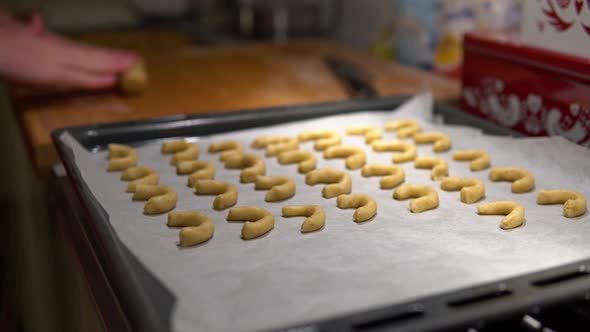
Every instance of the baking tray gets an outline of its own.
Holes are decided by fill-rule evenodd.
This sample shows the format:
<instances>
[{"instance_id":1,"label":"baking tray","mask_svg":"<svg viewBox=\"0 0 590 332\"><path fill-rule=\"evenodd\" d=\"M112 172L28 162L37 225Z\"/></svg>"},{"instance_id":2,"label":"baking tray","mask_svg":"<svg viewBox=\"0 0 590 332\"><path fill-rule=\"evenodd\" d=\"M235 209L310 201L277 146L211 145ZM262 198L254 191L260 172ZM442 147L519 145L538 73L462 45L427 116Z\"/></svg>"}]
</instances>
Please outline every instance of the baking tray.
<instances>
[{"instance_id":1,"label":"baking tray","mask_svg":"<svg viewBox=\"0 0 590 332\"><path fill-rule=\"evenodd\" d=\"M146 141L173 137L202 136L331 115L371 110L384 110L396 108L408 97L386 97L330 103L216 113L204 115L185 115L131 122L66 128L54 131L53 138L87 216L85 227L98 258L128 318L133 329L144 331L163 331L171 329L170 315L175 299L172 293L149 272L118 239L110 226L100 205L96 202L77 171L70 150L57 138L66 130L88 150L102 149L110 142L137 144ZM364 331L395 328L400 330L419 331L479 325L511 315L518 315L536 307L573 297L583 297L590 294L589 259L551 269L448 293L378 309L306 324L285 329L312 331L321 330L337 331L344 330ZM475 118L447 105L438 103L434 105L435 113L441 115L447 123L467 124L481 128L488 134L511 135L515 133Z\"/></svg>"}]
</instances>

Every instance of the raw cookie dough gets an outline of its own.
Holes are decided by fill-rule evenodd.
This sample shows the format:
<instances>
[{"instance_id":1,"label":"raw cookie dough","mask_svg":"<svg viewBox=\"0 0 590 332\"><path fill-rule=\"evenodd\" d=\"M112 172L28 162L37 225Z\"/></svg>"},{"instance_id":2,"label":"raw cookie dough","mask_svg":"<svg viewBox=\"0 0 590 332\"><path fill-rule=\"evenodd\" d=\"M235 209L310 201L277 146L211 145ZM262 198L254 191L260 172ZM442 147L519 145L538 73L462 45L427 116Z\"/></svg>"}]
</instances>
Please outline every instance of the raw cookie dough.
<instances>
[{"instance_id":1,"label":"raw cookie dough","mask_svg":"<svg viewBox=\"0 0 590 332\"><path fill-rule=\"evenodd\" d=\"M333 131L321 130L310 130L302 132L298 135L298 139L301 141L315 140L314 149L320 151L332 146L335 146L341 144L342 139L341 135L337 132Z\"/></svg>"},{"instance_id":2,"label":"raw cookie dough","mask_svg":"<svg viewBox=\"0 0 590 332\"><path fill-rule=\"evenodd\" d=\"M235 207L230 209L226 220L229 221L236 221L245 222L242 228L241 234L243 239L253 239L261 236L273 229L275 221L274 216L268 211L264 209L252 206L244 206L240 207Z\"/></svg>"},{"instance_id":3,"label":"raw cookie dough","mask_svg":"<svg viewBox=\"0 0 590 332\"><path fill-rule=\"evenodd\" d=\"M363 166L361 172L362 176L366 177L377 176L383 176L380 181L380 185L381 189L391 189L395 187L401 183L405 180L405 174L404 170L400 166L387 164L367 164Z\"/></svg>"},{"instance_id":4,"label":"raw cookie dough","mask_svg":"<svg viewBox=\"0 0 590 332\"><path fill-rule=\"evenodd\" d=\"M489 168L491 163L489 155L486 151L482 150L460 150L453 153L453 160L460 161L471 161L470 166L470 171L478 171L483 170Z\"/></svg>"},{"instance_id":5,"label":"raw cookie dough","mask_svg":"<svg viewBox=\"0 0 590 332\"><path fill-rule=\"evenodd\" d=\"M137 164L138 157L136 151L130 147L125 145L117 144L108 144L108 164L107 171L122 171L128 168Z\"/></svg>"},{"instance_id":6,"label":"raw cookie dough","mask_svg":"<svg viewBox=\"0 0 590 332\"><path fill-rule=\"evenodd\" d=\"M441 189L448 191L453 191L460 190L460 198L463 203L469 204L474 203L484 197L485 193L485 189L484 184L481 180L477 179L468 179L455 176L453 177L448 177L443 179L441 183Z\"/></svg>"},{"instance_id":7,"label":"raw cookie dough","mask_svg":"<svg viewBox=\"0 0 590 332\"><path fill-rule=\"evenodd\" d=\"M428 210L433 209L438 207L439 203L438 193L433 188L426 186L414 184L403 184L394 190L393 198L397 200L404 200L410 198L416 198L410 202L410 211L414 213L419 213Z\"/></svg>"},{"instance_id":8,"label":"raw cookie dough","mask_svg":"<svg viewBox=\"0 0 590 332\"><path fill-rule=\"evenodd\" d=\"M172 227L182 227L179 233L179 245L183 247L192 246L208 241L213 237L215 226L209 217L197 212L169 212L168 217L167 226Z\"/></svg>"},{"instance_id":9,"label":"raw cookie dough","mask_svg":"<svg viewBox=\"0 0 590 332\"><path fill-rule=\"evenodd\" d=\"M215 153L222 152L219 157L219 161L225 161L230 155L239 154L243 153L243 147L239 142L231 140L214 143L209 146L208 151L210 153Z\"/></svg>"},{"instance_id":10,"label":"raw cookie dough","mask_svg":"<svg viewBox=\"0 0 590 332\"><path fill-rule=\"evenodd\" d=\"M301 232L304 233L313 232L324 228L326 216L325 211L321 206L315 205L307 205L305 206L286 206L282 208L282 217L288 217L303 216L307 217L304 221L301 226Z\"/></svg>"},{"instance_id":11,"label":"raw cookie dough","mask_svg":"<svg viewBox=\"0 0 590 332\"><path fill-rule=\"evenodd\" d=\"M448 176L448 163L444 159L436 157L424 156L420 156L415 159L415 169L431 169L431 179L435 181L440 180Z\"/></svg>"},{"instance_id":12,"label":"raw cookie dough","mask_svg":"<svg viewBox=\"0 0 590 332\"><path fill-rule=\"evenodd\" d=\"M202 160L190 160L188 161L183 161L179 162L176 166L176 173L179 175L191 174L188 178L188 183L187 183L189 187L194 187L197 180L206 179L214 179L215 173L215 166L210 162Z\"/></svg>"},{"instance_id":13,"label":"raw cookie dough","mask_svg":"<svg viewBox=\"0 0 590 332\"><path fill-rule=\"evenodd\" d=\"M528 192L533 190L535 185L535 181L533 176L528 170L520 168L506 167L497 167L490 170L489 176L490 180L495 182L498 181L509 181L513 182L511 188L513 193L523 193Z\"/></svg>"},{"instance_id":14,"label":"raw cookie dough","mask_svg":"<svg viewBox=\"0 0 590 332\"><path fill-rule=\"evenodd\" d=\"M422 133L418 133L414 135L414 140L416 144L433 144L433 152L443 152L448 151L451 147L451 139L448 135L441 132L426 132Z\"/></svg>"},{"instance_id":15,"label":"raw cookie dough","mask_svg":"<svg viewBox=\"0 0 590 332\"><path fill-rule=\"evenodd\" d=\"M587 209L587 202L583 194L572 190L557 189L553 190L540 190L537 197L537 203L541 205L548 204L564 204L563 209L563 215L568 218L573 218L584 214Z\"/></svg>"},{"instance_id":16,"label":"raw cookie dough","mask_svg":"<svg viewBox=\"0 0 590 332\"><path fill-rule=\"evenodd\" d=\"M270 145L274 144L283 143L290 141L293 138L288 136L284 136L266 135L268 136L264 136L258 137L252 142L251 147L255 149L261 149L265 148Z\"/></svg>"},{"instance_id":17,"label":"raw cookie dough","mask_svg":"<svg viewBox=\"0 0 590 332\"><path fill-rule=\"evenodd\" d=\"M190 144L186 149L180 152L175 153L172 157L170 161L171 166L172 165L177 165L179 162L197 159L199 155L199 150L198 146L194 144Z\"/></svg>"},{"instance_id":18,"label":"raw cookie dough","mask_svg":"<svg viewBox=\"0 0 590 332\"><path fill-rule=\"evenodd\" d=\"M348 169L352 170L357 169L361 167L365 164L366 158L366 154L364 149L352 146L334 146L326 149L323 154L324 158L328 159L339 158L345 158L345 164Z\"/></svg>"},{"instance_id":19,"label":"raw cookie dough","mask_svg":"<svg viewBox=\"0 0 590 332\"><path fill-rule=\"evenodd\" d=\"M161 148L161 153L163 154L167 154L176 153L187 149L188 148L190 143L186 141L183 139L179 140L176 140L162 143Z\"/></svg>"},{"instance_id":20,"label":"raw cookie dough","mask_svg":"<svg viewBox=\"0 0 590 332\"><path fill-rule=\"evenodd\" d=\"M282 201L290 198L294 196L296 192L296 185L294 181L290 178L286 176L258 176L255 182L255 190L261 189L270 190L266 193L265 200L267 202L273 202Z\"/></svg>"},{"instance_id":21,"label":"raw cookie dough","mask_svg":"<svg viewBox=\"0 0 590 332\"><path fill-rule=\"evenodd\" d=\"M365 138L365 143L370 144L375 140L381 139L382 138L382 134L380 129L376 127L370 126L352 126L354 127L350 127L346 128L346 134L349 135L363 135Z\"/></svg>"},{"instance_id":22,"label":"raw cookie dough","mask_svg":"<svg viewBox=\"0 0 590 332\"><path fill-rule=\"evenodd\" d=\"M317 160L315 156L312 152L306 151L295 150L293 151L289 151L283 152L279 155L278 159L279 163L283 165L288 164L298 163L298 172L304 174L316 168Z\"/></svg>"},{"instance_id":23,"label":"raw cookie dough","mask_svg":"<svg viewBox=\"0 0 590 332\"><path fill-rule=\"evenodd\" d=\"M266 148L266 156L271 157L276 156L283 152L287 151L296 150L299 148L299 141L297 138L293 138L284 136L264 136L258 138L252 143L252 147L258 149L262 148Z\"/></svg>"},{"instance_id":24,"label":"raw cookie dough","mask_svg":"<svg viewBox=\"0 0 590 332\"><path fill-rule=\"evenodd\" d=\"M478 214L483 215L505 215L500 224L500 228L507 230L521 226L523 224L525 216L525 211L522 205L515 202L509 201L497 201L495 202L485 203L477 206L477 210Z\"/></svg>"},{"instance_id":25,"label":"raw cookie dough","mask_svg":"<svg viewBox=\"0 0 590 332\"><path fill-rule=\"evenodd\" d=\"M194 184L196 191L196 195L217 195L213 203L213 208L218 211L232 206L236 204L238 198L238 194L237 190L234 185L228 183L215 180L210 180L205 179L201 180L197 180Z\"/></svg>"},{"instance_id":26,"label":"raw cookie dough","mask_svg":"<svg viewBox=\"0 0 590 332\"><path fill-rule=\"evenodd\" d=\"M306 174L305 182L309 185L314 185L320 183L328 184L323 188L322 192L323 198L331 198L343 194L350 194L352 187L352 180L350 175L346 172L332 169L325 168L311 171Z\"/></svg>"},{"instance_id":27,"label":"raw cookie dough","mask_svg":"<svg viewBox=\"0 0 590 332\"><path fill-rule=\"evenodd\" d=\"M356 209L353 216L354 221L358 223L367 221L375 216L377 212L377 204L375 200L368 195L364 194L354 194L348 195L344 194L337 197L337 206L342 209L354 208Z\"/></svg>"},{"instance_id":28,"label":"raw cookie dough","mask_svg":"<svg viewBox=\"0 0 590 332\"><path fill-rule=\"evenodd\" d=\"M165 154L173 153L173 156L170 161L170 165L177 165L179 162L184 161L197 159L199 155L199 150L198 146L192 143L189 143L183 140L179 140L175 141L162 143L161 152Z\"/></svg>"},{"instance_id":29,"label":"raw cookie dough","mask_svg":"<svg viewBox=\"0 0 590 332\"><path fill-rule=\"evenodd\" d=\"M257 176L265 174L266 168L264 160L256 154L241 154L233 153L235 154L228 155L224 162L225 168L230 169L242 169L240 176L240 181L243 183L250 183L256 181Z\"/></svg>"},{"instance_id":30,"label":"raw cookie dough","mask_svg":"<svg viewBox=\"0 0 590 332\"><path fill-rule=\"evenodd\" d=\"M377 140L372 142L371 146L375 152L401 152L392 156L392 161L395 163L402 163L412 161L416 158L416 146L410 143L403 142L399 141L389 140L390 141L382 140Z\"/></svg>"},{"instance_id":31,"label":"raw cookie dough","mask_svg":"<svg viewBox=\"0 0 590 332\"><path fill-rule=\"evenodd\" d=\"M148 84L148 76L142 59L138 59L135 64L121 74L119 78L119 89L123 92L127 94L137 94L143 92L147 88Z\"/></svg>"},{"instance_id":32,"label":"raw cookie dough","mask_svg":"<svg viewBox=\"0 0 590 332\"><path fill-rule=\"evenodd\" d=\"M420 132L421 130L420 124L416 120L406 119L399 119L401 120L396 120L385 123L385 131L397 131L398 138L402 139L406 138L411 137L415 134Z\"/></svg>"},{"instance_id":33,"label":"raw cookie dough","mask_svg":"<svg viewBox=\"0 0 590 332\"><path fill-rule=\"evenodd\" d=\"M173 188L161 185L140 184L135 187L135 192L132 198L134 200L148 200L144 207L144 213L149 215L167 212L175 208L177 201L177 193Z\"/></svg>"},{"instance_id":34,"label":"raw cookie dough","mask_svg":"<svg viewBox=\"0 0 590 332\"><path fill-rule=\"evenodd\" d=\"M149 184L154 185L158 184L159 176L157 172L152 169L148 167L140 166L133 166L128 168L122 173L121 178L122 181L130 181L127 186L126 191L131 193L135 192L137 184Z\"/></svg>"},{"instance_id":35,"label":"raw cookie dough","mask_svg":"<svg viewBox=\"0 0 590 332\"><path fill-rule=\"evenodd\" d=\"M299 147L299 140L296 138L291 138L289 141L281 143L269 145L266 149L266 155L267 157L271 157L278 156L280 153L288 151L297 150Z\"/></svg>"}]
</instances>

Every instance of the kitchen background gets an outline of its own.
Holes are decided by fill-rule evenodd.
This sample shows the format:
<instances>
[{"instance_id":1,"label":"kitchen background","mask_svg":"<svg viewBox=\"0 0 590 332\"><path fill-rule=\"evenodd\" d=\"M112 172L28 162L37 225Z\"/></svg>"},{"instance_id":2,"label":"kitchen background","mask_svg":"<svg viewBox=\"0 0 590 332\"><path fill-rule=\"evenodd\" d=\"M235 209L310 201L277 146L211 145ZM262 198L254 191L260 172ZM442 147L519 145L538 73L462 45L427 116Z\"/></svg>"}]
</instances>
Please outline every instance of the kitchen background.
<instances>
[{"instance_id":1,"label":"kitchen background","mask_svg":"<svg viewBox=\"0 0 590 332\"><path fill-rule=\"evenodd\" d=\"M464 32L475 30L517 30L521 19L523 0L431 0L423 1L401 0L179 0L160 1L156 0L56 0L52 1L34 0L21 0L16 3L9 0L0 0L0 6L24 13L29 12L33 9L43 14L50 29L75 35L88 31L121 31L140 28L151 29L167 29L181 33L196 42L217 44L255 39L271 39L281 43L291 38L312 37L327 37L357 48L369 49L378 56L427 69L458 77L462 56L461 37Z\"/></svg>"}]
</instances>

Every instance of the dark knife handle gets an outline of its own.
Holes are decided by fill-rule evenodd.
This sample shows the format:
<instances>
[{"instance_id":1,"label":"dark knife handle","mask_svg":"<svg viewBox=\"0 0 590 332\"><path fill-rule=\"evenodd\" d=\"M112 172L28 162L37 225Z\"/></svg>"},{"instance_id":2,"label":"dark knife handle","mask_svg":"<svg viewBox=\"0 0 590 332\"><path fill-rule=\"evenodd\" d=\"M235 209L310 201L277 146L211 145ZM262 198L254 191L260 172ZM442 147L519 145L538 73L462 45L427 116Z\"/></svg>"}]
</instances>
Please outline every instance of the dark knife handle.
<instances>
[{"instance_id":1,"label":"dark knife handle","mask_svg":"<svg viewBox=\"0 0 590 332\"><path fill-rule=\"evenodd\" d=\"M371 83L371 76L366 70L354 64L329 56L324 59L326 64L335 75L347 88L352 98L365 98L378 96L378 93Z\"/></svg>"}]
</instances>

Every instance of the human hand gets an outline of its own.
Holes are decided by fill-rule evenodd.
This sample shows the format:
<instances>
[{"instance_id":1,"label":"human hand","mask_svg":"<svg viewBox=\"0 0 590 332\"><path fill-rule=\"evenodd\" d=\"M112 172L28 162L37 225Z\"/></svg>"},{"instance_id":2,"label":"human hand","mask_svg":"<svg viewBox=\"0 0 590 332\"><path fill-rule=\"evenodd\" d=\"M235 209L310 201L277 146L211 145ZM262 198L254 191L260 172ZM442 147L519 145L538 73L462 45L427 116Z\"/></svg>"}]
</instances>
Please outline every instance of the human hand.
<instances>
[{"instance_id":1,"label":"human hand","mask_svg":"<svg viewBox=\"0 0 590 332\"><path fill-rule=\"evenodd\" d=\"M42 19L39 15L34 15L27 25L14 20L11 16L0 10L0 77L14 82L58 88L70 88L99 89L111 87L116 84L118 74L124 71L137 61L137 56L133 53L99 48L83 45L44 31Z\"/></svg>"}]
</instances>

